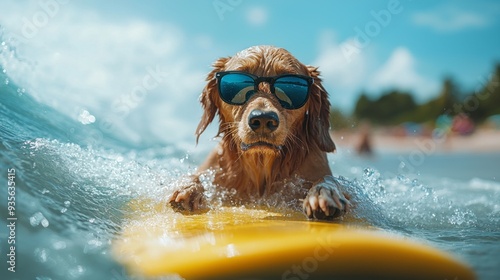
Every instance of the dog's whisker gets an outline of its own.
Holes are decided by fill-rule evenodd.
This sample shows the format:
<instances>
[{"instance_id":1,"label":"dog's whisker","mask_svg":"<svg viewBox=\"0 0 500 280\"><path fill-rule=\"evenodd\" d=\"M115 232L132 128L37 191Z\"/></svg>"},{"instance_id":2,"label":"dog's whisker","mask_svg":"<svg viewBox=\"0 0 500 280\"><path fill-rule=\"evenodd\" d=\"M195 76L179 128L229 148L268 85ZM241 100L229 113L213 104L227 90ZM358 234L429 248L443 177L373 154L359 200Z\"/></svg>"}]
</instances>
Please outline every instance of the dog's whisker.
<instances>
[{"instance_id":1,"label":"dog's whisker","mask_svg":"<svg viewBox=\"0 0 500 280\"><path fill-rule=\"evenodd\" d=\"M291 133L287 139L286 143L285 141L285 145L289 151L291 149L294 147L304 147L308 150L306 151L309 152L309 148L300 136L299 138L295 133Z\"/></svg>"}]
</instances>

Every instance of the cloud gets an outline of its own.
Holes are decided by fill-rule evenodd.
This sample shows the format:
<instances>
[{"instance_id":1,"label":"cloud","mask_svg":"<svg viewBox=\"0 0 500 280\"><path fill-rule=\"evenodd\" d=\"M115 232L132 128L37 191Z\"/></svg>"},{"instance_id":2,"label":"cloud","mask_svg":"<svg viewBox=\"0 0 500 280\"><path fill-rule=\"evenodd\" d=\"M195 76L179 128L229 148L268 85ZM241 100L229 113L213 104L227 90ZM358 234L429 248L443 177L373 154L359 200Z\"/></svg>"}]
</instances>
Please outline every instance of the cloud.
<instances>
[{"instance_id":1,"label":"cloud","mask_svg":"<svg viewBox=\"0 0 500 280\"><path fill-rule=\"evenodd\" d=\"M313 62L313 66L319 66L326 89L330 92L330 98L332 103L338 107L344 107L351 106L353 101L354 95L361 90L367 74L366 70L369 62L368 51L361 50L353 54L346 54L344 46L354 44L354 38L350 38L342 43L338 43L333 32L329 31L324 31L320 38L318 57Z\"/></svg>"},{"instance_id":2,"label":"cloud","mask_svg":"<svg viewBox=\"0 0 500 280\"><path fill-rule=\"evenodd\" d=\"M379 64L378 57L369 49L359 49L354 53L346 52L346 46L355 46L355 38L349 38L341 43L337 43L334 32L328 31L321 35L319 43L320 49L318 55L313 64L320 67L325 87L331 96L330 100L335 107L350 110L362 91L367 90L372 94L378 94L389 89L400 89L409 91L415 94L417 101L424 101L436 94L439 89L439 83L418 73L416 60L408 49L401 47L394 49L388 59Z\"/></svg>"},{"instance_id":3,"label":"cloud","mask_svg":"<svg viewBox=\"0 0 500 280\"><path fill-rule=\"evenodd\" d=\"M388 60L372 74L368 84L368 89L379 92L384 90L396 88L409 91L417 94L419 101L422 101L435 95L439 89L439 85L437 82L424 77L417 73L415 59L408 49L400 47L393 51Z\"/></svg>"},{"instance_id":4,"label":"cloud","mask_svg":"<svg viewBox=\"0 0 500 280\"><path fill-rule=\"evenodd\" d=\"M268 20L268 12L265 8L261 7L251 7L246 13L246 18L249 24L253 25L254 26L262 26L266 24Z\"/></svg>"},{"instance_id":5,"label":"cloud","mask_svg":"<svg viewBox=\"0 0 500 280\"><path fill-rule=\"evenodd\" d=\"M467 11L451 6L443 6L433 10L424 12L417 12L412 15L412 20L414 24L429 27L440 32L451 32L471 28L478 28L487 26L490 23L487 17L483 14L479 14L472 11Z\"/></svg>"}]
</instances>

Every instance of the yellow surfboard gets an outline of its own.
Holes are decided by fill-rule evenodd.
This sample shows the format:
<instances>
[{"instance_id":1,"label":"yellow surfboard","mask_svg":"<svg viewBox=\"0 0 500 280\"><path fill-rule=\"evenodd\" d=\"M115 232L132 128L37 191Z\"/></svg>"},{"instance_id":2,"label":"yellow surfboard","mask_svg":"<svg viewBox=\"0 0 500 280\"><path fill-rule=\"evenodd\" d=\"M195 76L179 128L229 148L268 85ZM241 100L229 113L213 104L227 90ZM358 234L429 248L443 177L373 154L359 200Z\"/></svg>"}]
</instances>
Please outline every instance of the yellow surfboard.
<instances>
[{"instance_id":1,"label":"yellow surfboard","mask_svg":"<svg viewBox=\"0 0 500 280\"><path fill-rule=\"evenodd\" d=\"M242 207L234 208L223 208L196 215L186 215L175 213L166 206L158 206L155 210L135 202L134 213L141 213L129 218L122 228L122 232L112 245L115 258L129 269L130 273L148 277L176 275L186 279L369 279L475 279L474 273L467 266L444 252L377 229L364 226L349 226L332 223L307 221L301 213L247 209Z\"/></svg>"}]
</instances>

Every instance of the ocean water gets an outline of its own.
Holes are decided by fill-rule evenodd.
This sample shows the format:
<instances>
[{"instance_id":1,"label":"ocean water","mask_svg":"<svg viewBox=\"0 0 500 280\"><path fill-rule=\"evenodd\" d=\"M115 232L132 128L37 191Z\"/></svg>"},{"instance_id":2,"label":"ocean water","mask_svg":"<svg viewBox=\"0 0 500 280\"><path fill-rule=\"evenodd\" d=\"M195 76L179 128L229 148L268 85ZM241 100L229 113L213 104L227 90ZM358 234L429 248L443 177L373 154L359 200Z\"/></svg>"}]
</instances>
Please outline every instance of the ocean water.
<instances>
[{"instance_id":1,"label":"ocean water","mask_svg":"<svg viewBox=\"0 0 500 280\"><path fill-rule=\"evenodd\" d=\"M124 268L113 259L110 247L130 209L126 207L127 202L139 197L147 197L162 203L182 177L195 171L213 143L191 151L193 138L182 140L165 137L164 141L138 142L106 128L99 118L84 109L76 119L40 101L8 74L12 60L3 59L0 68L0 200L0 279L138 279L128 275ZM424 159L413 165L408 155L381 153L372 158L359 158L349 151L340 149L336 154L329 154L332 170L356 196L359 205L355 215L382 229L412 238L450 253L469 264L481 279L500 279L500 154L426 154ZM15 239L15 273L8 270L11 251L9 241ZM10 194L9 181L15 183L15 193ZM15 197L15 208L9 208L8 200ZM8 227L15 220L15 232L14 237ZM141 124L131 123L131 130L138 129ZM197 122L192 120L189 124L194 132ZM50 94L39 87L37 93ZM16 69L17 76L25 70Z\"/></svg>"}]
</instances>

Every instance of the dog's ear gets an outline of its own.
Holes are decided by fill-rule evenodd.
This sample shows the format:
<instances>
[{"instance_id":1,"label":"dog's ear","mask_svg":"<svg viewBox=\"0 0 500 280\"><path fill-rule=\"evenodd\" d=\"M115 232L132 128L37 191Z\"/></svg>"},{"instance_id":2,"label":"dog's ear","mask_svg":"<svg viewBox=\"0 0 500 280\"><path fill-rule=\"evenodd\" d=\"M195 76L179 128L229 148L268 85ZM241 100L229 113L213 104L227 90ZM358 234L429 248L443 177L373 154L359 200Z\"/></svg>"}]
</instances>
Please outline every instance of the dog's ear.
<instances>
[{"instance_id":1,"label":"dog's ear","mask_svg":"<svg viewBox=\"0 0 500 280\"><path fill-rule=\"evenodd\" d=\"M306 127L307 131L306 135L310 134L312 138L307 140L311 141L315 141L320 149L326 152L334 152L336 148L329 131L330 127L329 114L330 116L330 103L328 99L328 94L322 85L321 80L319 76L320 74L316 67L311 66L307 66L308 73L314 80L310 93L310 99L308 111L306 118Z\"/></svg>"},{"instance_id":2,"label":"dog's ear","mask_svg":"<svg viewBox=\"0 0 500 280\"><path fill-rule=\"evenodd\" d=\"M224 58L220 58L212 65L214 69L208 74L206 79L207 83L201 94L200 99L204 112L196 131L196 144L200 136L205 130L207 127L213 120L218 110L217 103L218 94L216 78L216 73L223 70L227 61L229 60L229 56Z\"/></svg>"}]
</instances>

